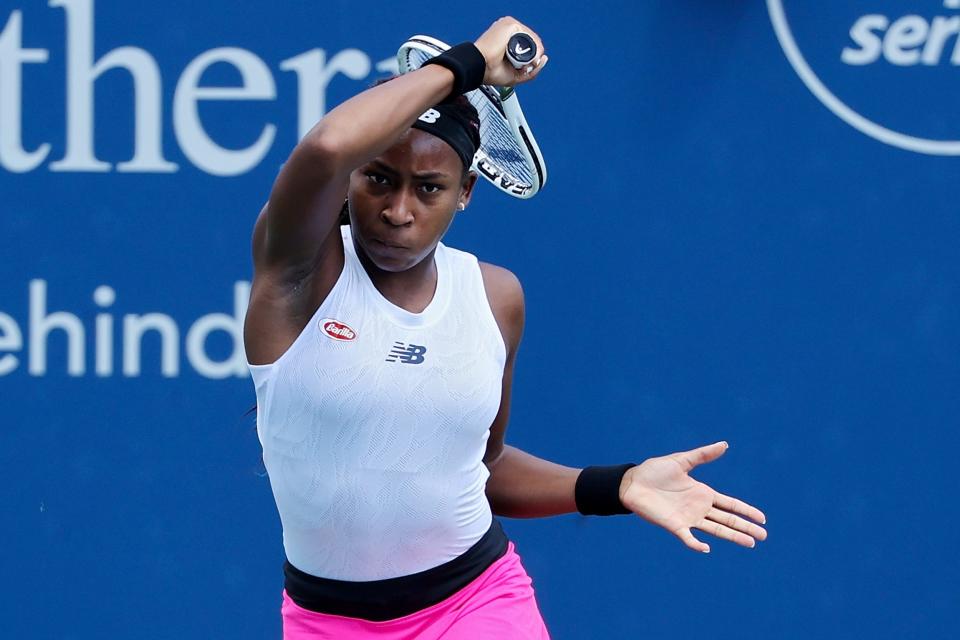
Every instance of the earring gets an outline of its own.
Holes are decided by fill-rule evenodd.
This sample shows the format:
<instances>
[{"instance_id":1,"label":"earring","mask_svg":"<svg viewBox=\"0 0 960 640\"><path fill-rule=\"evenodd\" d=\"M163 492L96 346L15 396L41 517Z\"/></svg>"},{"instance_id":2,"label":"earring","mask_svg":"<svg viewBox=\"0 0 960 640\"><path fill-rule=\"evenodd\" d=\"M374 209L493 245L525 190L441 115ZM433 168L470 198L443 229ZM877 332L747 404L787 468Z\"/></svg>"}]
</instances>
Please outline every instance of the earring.
<instances>
[{"instance_id":1,"label":"earring","mask_svg":"<svg viewBox=\"0 0 960 640\"><path fill-rule=\"evenodd\" d=\"M463 202L459 202L458 205L457 210L460 211L464 211L465 209L465 205Z\"/></svg>"}]
</instances>

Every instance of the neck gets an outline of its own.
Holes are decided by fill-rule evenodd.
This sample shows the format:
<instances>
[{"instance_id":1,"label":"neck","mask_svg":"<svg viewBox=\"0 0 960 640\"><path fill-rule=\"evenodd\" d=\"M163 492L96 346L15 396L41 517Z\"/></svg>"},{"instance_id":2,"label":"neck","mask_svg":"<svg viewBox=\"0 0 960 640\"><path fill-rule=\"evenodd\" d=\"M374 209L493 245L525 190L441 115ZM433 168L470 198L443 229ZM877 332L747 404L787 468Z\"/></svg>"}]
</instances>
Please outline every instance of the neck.
<instances>
[{"instance_id":1,"label":"neck","mask_svg":"<svg viewBox=\"0 0 960 640\"><path fill-rule=\"evenodd\" d=\"M420 262L406 270L397 272L386 271L377 267L358 244L354 242L356 253L372 282L381 295L393 304L412 313L422 313L433 299L437 288L438 274L434 257L436 248L430 251Z\"/></svg>"}]
</instances>

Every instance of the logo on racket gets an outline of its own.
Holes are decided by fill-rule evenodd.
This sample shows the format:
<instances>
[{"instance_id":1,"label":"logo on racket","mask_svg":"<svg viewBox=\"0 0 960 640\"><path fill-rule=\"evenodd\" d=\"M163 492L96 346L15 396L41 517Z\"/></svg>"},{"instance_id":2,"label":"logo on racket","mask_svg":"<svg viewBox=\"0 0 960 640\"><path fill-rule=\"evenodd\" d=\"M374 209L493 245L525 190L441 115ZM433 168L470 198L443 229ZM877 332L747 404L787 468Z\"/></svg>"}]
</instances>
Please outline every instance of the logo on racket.
<instances>
[{"instance_id":1,"label":"logo on racket","mask_svg":"<svg viewBox=\"0 0 960 640\"><path fill-rule=\"evenodd\" d=\"M320 321L320 326L324 334L333 339L339 341L352 341L356 339L357 333L347 325L334 319L326 318Z\"/></svg>"},{"instance_id":2,"label":"logo on racket","mask_svg":"<svg viewBox=\"0 0 960 640\"><path fill-rule=\"evenodd\" d=\"M519 196L523 196L528 193L531 189L530 185L525 185L512 178L486 159L481 159L475 164L478 171L492 182L508 193Z\"/></svg>"},{"instance_id":3,"label":"logo on racket","mask_svg":"<svg viewBox=\"0 0 960 640\"><path fill-rule=\"evenodd\" d=\"M509 39L506 53L507 57L514 66L519 68L531 62L536 54L536 44L530 35L525 33L516 33Z\"/></svg>"},{"instance_id":4,"label":"logo on racket","mask_svg":"<svg viewBox=\"0 0 960 640\"><path fill-rule=\"evenodd\" d=\"M960 133L954 113L957 67L960 63L960 47L955 36L960 29L960 0L940 0L914 4L927 6L912 8L908 15L887 15L879 8L887 3L870 0L875 10L866 11L856 3L832 3L826 20L803 9L792 13L787 10L791 5L807 6L794 0L767 0L766 4L777 37L790 64L811 93L836 116L862 133L883 143L914 152L935 155L960 155ZM899 96L891 101L891 93Z\"/></svg>"}]
</instances>

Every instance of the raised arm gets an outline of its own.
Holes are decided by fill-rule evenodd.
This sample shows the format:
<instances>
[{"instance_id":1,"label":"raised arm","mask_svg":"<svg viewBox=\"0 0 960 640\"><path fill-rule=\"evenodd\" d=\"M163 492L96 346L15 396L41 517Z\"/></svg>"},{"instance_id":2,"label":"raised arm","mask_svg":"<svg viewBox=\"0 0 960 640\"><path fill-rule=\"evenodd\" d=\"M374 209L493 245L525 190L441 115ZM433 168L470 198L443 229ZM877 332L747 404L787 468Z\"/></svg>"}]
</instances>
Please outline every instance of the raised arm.
<instances>
[{"instance_id":1,"label":"raised arm","mask_svg":"<svg viewBox=\"0 0 960 640\"><path fill-rule=\"evenodd\" d=\"M454 74L442 66L431 65L366 90L335 108L316 124L295 148L279 173L260 221L262 238L258 244L255 231L254 261L256 270L277 269L295 279L310 271L337 240L332 233L346 196L350 172L388 150L424 111L445 99L453 90ZM504 60L506 44L513 33L528 29L512 18L500 18L474 43L487 64L483 83L510 86L534 79L545 63L547 56L542 56L537 67L527 72L516 70Z\"/></svg>"},{"instance_id":2,"label":"raised arm","mask_svg":"<svg viewBox=\"0 0 960 640\"><path fill-rule=\"evenodd\" d=\"M542 69L548 56L542 55L535 67L518 71L503 58L511 34L529 30L513 18L500 18L473 44L459 50L471 63L466 71L447 58L366 90L335 108L311 129L295 148L278 175L269 198L254 226L252 247L254 275L244 330L244 346L250 364L271 364L285 352L334 285L343 266L344 254L337 221L348 194L351 173L391 148L421 114L456 91L462 91L481 82L496 85L512 86L534 79ZM531 32L541 49L543 43Z\"/></svg>"},{"instance_id":3,"label":"raised arm","mask_svg":"<svg viewBox=\"0 0 960 640\"><path fill-rule=\"evenodd\" d=\"M338 216L346 199L351 172L389 147L429 105L443 99L452 89L453 73L445 68L432 65L363 92L334 109L315 126L295 148L276 180L269 200L261 212L254 227L252 248L254 271L250 300L244 324L244 345L248 361L253 364L272 364L289 348L317 307L332 289L343 267L344 253L340 234L336 233Z\"/></svg>"},{"instance_id":4,"label":"raised arm","mask_svg":"<svg viewBox=\"0 0 960 640\"><path fill-rule=\"evenodd\" d=\"M447 96L452 88L453 74L443 67L431 65L365 91L338 106L317 123L295 148L276 179L263 218L263 245L254 255L256 269L282 269L295 278L307 267L316 264L321 252L329 249L330 242L326 242L335 226L346 196L350 173L391 146L421 113Z\"/></svg>"}]
</instances>

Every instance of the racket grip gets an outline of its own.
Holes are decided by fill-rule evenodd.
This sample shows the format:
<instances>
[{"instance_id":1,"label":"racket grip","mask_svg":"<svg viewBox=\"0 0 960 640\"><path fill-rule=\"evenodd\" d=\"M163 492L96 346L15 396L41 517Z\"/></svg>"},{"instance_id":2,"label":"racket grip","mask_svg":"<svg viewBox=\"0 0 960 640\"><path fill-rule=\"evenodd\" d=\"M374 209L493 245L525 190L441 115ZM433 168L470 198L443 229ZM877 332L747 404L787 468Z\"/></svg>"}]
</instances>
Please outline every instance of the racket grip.
<instances>
[{"instance_id":1,"label":"racket grip","mask_svg":"<svg viewBox=\"0 0 960 640\"><path fill-rule=\"evenodd\" d=\"M506 51L506 57L515 68L520 69L532 64L538 53L536 43L530 35L522 32L514 34L510 37Z\"/></svg>"}]
</instances>

